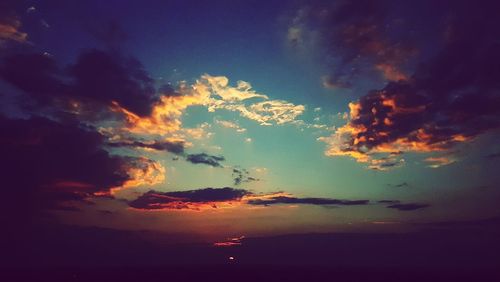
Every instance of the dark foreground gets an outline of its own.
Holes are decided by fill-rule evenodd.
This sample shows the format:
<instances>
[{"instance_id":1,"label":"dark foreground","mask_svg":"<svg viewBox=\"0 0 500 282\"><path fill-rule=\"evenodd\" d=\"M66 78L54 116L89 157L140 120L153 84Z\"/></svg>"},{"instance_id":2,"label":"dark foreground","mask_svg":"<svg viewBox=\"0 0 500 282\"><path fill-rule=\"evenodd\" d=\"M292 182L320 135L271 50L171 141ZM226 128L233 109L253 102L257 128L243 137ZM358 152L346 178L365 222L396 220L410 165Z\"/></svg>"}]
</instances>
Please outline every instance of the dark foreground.
<instances>
[{"instance_id":1,"label":"dark foreground","mask_svg":"<svg viewBox=\"0 0 500 282\"><path fill-rule=\"evenodd\" d=\"M416 232L393 234L387 233L355 234L303 234L243 239L241 245L230 247L215 247L207 243L173 243L174 239L161 234L156 234L70 226L54 226L50 228L38 228L2 239L0 262L0 281L198 281L474 281L500 281L500 219L463 223L444 223L425 227ZM10 229L2 235L9 235Z\"/></svg>"},{"instance_id":2,"label":"dark foreground","mask_svg":"<svg viewBox=\"0 0 500 282\"><path fill-rule=\"evenodd\" d=\"M292 266L263 266L259 265L247 266L232 265L228 266L216 265L212 266L167 267L149 268L57 268L32 270L20 269L9 269L3 271L0 277L2 281L475 281L500 281L500 269L437 269L414 268L410 269L398 268L384 268L380 269L362 268L339 268Z\"/></svg>"}]
</instances>

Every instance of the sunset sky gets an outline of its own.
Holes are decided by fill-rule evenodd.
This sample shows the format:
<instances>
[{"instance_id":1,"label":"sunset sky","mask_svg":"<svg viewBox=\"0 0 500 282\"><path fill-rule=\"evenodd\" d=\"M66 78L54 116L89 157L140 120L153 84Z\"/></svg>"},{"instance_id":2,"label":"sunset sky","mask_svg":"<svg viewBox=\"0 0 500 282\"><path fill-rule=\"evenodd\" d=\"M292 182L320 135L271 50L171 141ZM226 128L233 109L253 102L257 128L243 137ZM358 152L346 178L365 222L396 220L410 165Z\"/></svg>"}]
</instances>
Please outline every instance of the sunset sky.
<instances>
[{"instance_id":1,"label":"sunset sky","mask_svg":"<svg viewBox=\"0 0 500 282\"><path fill-rule=\"evenodd\" d=\"M165 235L171 243L191 242L240 244L244 238L310 233L401 233L418 231L429 225L448 222L474 222L499 217L500 149L500 19L498 9L491 2L447 1L86 1L2 1L0 5L0 120L3 181L2 220L14 226L12 235L22 229L55 226L80 229L99 228L121 232L147 231Z\"/></svg>"}]
</instances>

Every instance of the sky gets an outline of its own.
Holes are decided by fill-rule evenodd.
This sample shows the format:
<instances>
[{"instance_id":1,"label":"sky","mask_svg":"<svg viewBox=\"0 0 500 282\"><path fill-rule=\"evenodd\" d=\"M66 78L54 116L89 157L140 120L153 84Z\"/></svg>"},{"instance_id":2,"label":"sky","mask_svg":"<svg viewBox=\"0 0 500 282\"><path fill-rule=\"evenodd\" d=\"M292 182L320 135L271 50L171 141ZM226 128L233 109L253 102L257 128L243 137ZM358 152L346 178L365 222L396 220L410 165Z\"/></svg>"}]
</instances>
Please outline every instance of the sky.
<instances>
[{"instance_id":1,"label":"sky","mask_svg":"<svg viewBox=\"0 0 500 282\"><path fill-rule=\"evenodd\" d=\"M111 239L138 232L153 232L148 240L174 243L201 242L224 248L244 244L244 239L309 233L392 234L422 231L430 226L451 226L457 222L488 224L499 216L500 114L500 39L498 6L492 1L422 1L407 3L400 1L61 1L22 1L2 1L0 7L0 131L3 179L2 221L11 226L10 236L43 229L51 240L107 230Z\"/></svg>"}]
</instances>

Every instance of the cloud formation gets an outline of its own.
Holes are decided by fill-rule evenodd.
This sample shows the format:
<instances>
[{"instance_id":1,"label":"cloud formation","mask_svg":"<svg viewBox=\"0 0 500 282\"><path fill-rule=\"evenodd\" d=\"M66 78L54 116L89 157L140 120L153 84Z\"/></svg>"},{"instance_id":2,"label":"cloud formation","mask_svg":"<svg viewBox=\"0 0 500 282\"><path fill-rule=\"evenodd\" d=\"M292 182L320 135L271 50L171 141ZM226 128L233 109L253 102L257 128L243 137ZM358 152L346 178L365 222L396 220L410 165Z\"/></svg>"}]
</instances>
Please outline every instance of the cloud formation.
<instances>
[{"instance_id":1,"label":"cloud formation","mask_svg":"<svg viewBox=\"0 0 500 282\"><path fill-rule=\"evenodd\" d=\"M149 191L133 201L129 202L129 206L130 206L136 209L149 210L174 209L192 209L197 210L206 206L214 208L217 208L217 205L222 203L241 200L241 198L249 193L248 191L240 189L236 189L228 187L222 188L206 188L195 190L184 191L166 192Z\"/></svg>"},{"instance_id":2,"label":"cloud formation","mask_svg":"<svg viewBox=\"0 0 500 282\"><path fill-rule=\"evenodd\" d=\"M249 175L249 171L246 169L241 168L237 167L233 167L232 170L232 174L234 181L234 185L239 185L243 183L253 182L256 181L260 181L260 179L250 176Z\"/></svg>"},{"instance_id":3,"label":"cloud formation","mask_svg":"<svg viewBox=\"0 0 500 282\"><path fill-rule=\"evenodd\" d=\"M116 187L132 186L142 181L147 181L151 171L157 171L156 175L161 178L162 170L153 161L142 158L127 157L110 154L102 148L105 141L104 136L85 125L72 121L55 121L40 117L32 117L28 119L12 119L0 116L0 130L8 133L0 139L0 148L4 165L9 171L3 179L4 187L2 192L7 201L2 205L2 209L8 207L28 213L46 209L58 209L72 207L71 202L87 202L87 198L106 193Z\"/></svg>"},{"instance_id":4,"label":"cloud formation","mask_svg":"<svg viewBox=\"0 0 500 282\"><path fill-rule=\"evenodd\" d=\"M19 43L23 43L27 42L27 33L23 32L20 31L21 24L19 20L11 19L0 19L0 41L7 40L9 40L14 41Z\"/></svg>"},{"instance_id":5,"label":"cloud formation","mask_svg":"<svg viewBox=\"0 0 500 282\"><path fill-rule=\"evenodd\" d=\"M361 1L310 1L305 5L296 10L295 14L290 17L287 34L287 39L292 47L301 51L305 49L314 49L315 53L324 53L331 71L328 75L322 77L323 86L330 89L351 87L354 79L360 75L365 75L374 72L379 72L386 80L393 81L405 80L409 77L403 70L408 61L416 54L416 49L407 35L399 34L396 38L393 34L406 27L406 22L392 20L399 15L392 15L392 8L397 4L390 1Z\"/></svg>"},{"instance_id":6,"label":"cloud formation","mask_svg":"<svg viewBox=\"0 0 500 282\"><path fill-rule=\"evenodd\" d=\"M41 105L52 105L56 104L69 112L83 116L89 115L94 118L103 112L107 112L110 106L117 105L138 116L150 115L152 104L156 103L155 92L152 80L136 59L93 49L82 53L78 58L76 63L66 68L60 68L53 57L37 53L27 54L16 54L6 57L0 67L0 76L6 81L27 93Z\"/></svg>"},{"instance_id":7,"label":"cloud formation","mask_svg":"<svg viewBox=\"0 0 500 282\"><path fill-rule=\"evenodd\" d=\"M371 164L379 162L381 154L391 162L399 159L402 152L422 152L426 153L447 151L459 144L473 140L480 135L500 127L500 111L497 106L500 102L500 86L498 79L500 72L495 66L500 64L499 42L492 39L500 36L500 32L495 27L500 19L491 12L494 8L487 5L476 6L471 10L460 2L451 6L455 15L448 23L445 44L441 51L426 63L421 64L409 79L390 82L382 89L371 91L357 101L349 104L350 118L347 124L337 129L333 135L318 139L327 143L326 156L350 156L361 162ZM452 161L434 158L428 160L437 164L446 164Z\"/></svg>"},{"instance_id":8,"label":"cloud formation","mask_svg":"<svg viewBox=\"0 0 500 282\"><path fill-rule=\"evenodd\" d=\"M205 106L210 113L219 110L226 110L237 112L242 116L255 121L262 125L283 124L292 122L305 111L305 107L281 100L269 100L268 96L255 92L249 83L244 81L238 81L235 87L229 85L229 79L224 76L212 76L208 74L204 74L190 86L185 82L181 82L175 91L170 87L166 87L167 91L162 92L158 100L153 106L150 116L142 117L128 110L118 103L113 103L113 110L123 115L127 122L127 128L130 132L140 134L152 134L165 135L174 133L181 130L181 117L187 108L193 106ZM227 123L221 122L221 126L231 126ZM266 101L256 102L257 98ZM240 133L245 129L237 128Z\"/></svg>"},{"instance_id":9,"label":"cloud formation","mask_svg":"<svg viewBox=\"0 0 500 282\"><path fill-rule=\"evenodd\" d=\"M123 141L115 142L111 142L107 143L107 146L114 147L124 147L141 148L170 152L178 155L184 153L185 143L184 141L172 141L166 140L160 141L156 140L150 141L125 140Z\"/></svg>"},{"instance_id":10,"label":"cloud formation","mask_svg":"<svg viewBox=\"0 0 500 282\"><path fill-rule=\"evenodd\" d=\"M205 74L200 77L189 92L195 92L197 96L204 97L204 103L208 108L208 110L212 112L218 109L222 109L237 112L244 117L255 121L262 125L283 124L292 122L305 111L304 105L298 105L282 100L271 100L265 95L257 93L251 89L250 83L242 81L238 81L236 87L229 86L227 77L215 77ZM249 100L254 100L259 99L264 101L251 103Z\"/></svg>"},{"instance_id":11,"label":"cloud formation","mask_svg":"<svg viewBox=\"0 0 500 282\"><path fill-rule=\"evenodd\" d=\"M369 200L343 200L327 198L299 198L287 196L278 196L265 199L259 199L249 200L247 204L254 205L262 205L266 206L280 204L299 204L318 205L322 206L335 205L365 205L369 203Z\"/></svg>"},{"instance_id":12,"label":"cloud formation","mask_svg":"<svg viewBox=\"0 0 500 282\"><path fill-rule=\"evenodd\" d=\"M211 155L204 153L199 153L197 154L190 154L186 155L186 161L190 162L194 164L205 164L214 167L223 167L221 163L219 163L223 161L226 159L222 156L217 156Z\"/></svg>"},{"instance_id":13,"label":"cloud formation","mask_svg":"<svg viewBox=\"0 0 500 282\"><path fill-rule=\"evenodd\" d=\"M166 192L150 191L142 195L128 204L133 208L143 210L177 210L181 209L196 210L223 208L230 208L242 205L259 206L268 206L281 204L286 205L300 205L298 204L325 206L340 206L363 205L369 204L369 200L343 200L328 198L298 198L285 192L280 192L265 194L254 193L247 190L225 187L223 188L205 188L194 190L184 191Z\"/></svg>"},{"instance_id":14,"label":"cloud formation","mask_svg":"<svg viewBox=\"0 0 500 282\"><path fill-rule=\"evenodd\" d=\"M221 126L226 128L230 128L236 130L236 132L241 133L246 132L246 128L242 128L238 123L230 121L216 119L215 122L217 124Z\"/></svg>"}]
</instances>

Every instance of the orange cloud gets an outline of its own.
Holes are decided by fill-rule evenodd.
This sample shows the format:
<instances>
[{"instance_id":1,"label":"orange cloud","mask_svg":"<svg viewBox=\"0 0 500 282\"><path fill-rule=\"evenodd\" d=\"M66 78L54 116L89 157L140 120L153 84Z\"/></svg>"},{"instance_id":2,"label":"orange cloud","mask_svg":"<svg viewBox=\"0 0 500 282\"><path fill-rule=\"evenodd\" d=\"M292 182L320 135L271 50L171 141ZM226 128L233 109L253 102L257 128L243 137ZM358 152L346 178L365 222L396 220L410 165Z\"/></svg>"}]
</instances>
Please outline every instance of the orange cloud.
<instances>
[{"instance_id":1,"label":"orange cloud","mask_svg":"<svg viewBox=\"0 0 500 282\"><path fill-rule=\"evenodd\" d=\"M110 189L110 193L113 195L125 189L142 186L150 186L160 184L164 182L166 178L166 171L165 167L158 162L143 157L133 162L129 162L126 169L129 179L124 182L121 186L112 188Z\"/></svg>"},{"instance_id":2,"label":"orange cloud","mask_svg":"<svg viewBox=\"0 0 500 282\"><path fill-rule=\"evenodd\" d=\"M132 133L143 134L153 134L164 135L180 130L182 123L180 119L185 109L190 106L203 104L205 99L208 98L200 95L196 92L190 91L196 95L166 96L162 96L159 101L153 107L151 115L147 117L141 117L120 106L117 102L114 101L111 109L116 112L122 113L125 117L127 124L126 129Z\"/></svg>"},{"instance_id":3,"label":"orange cloud","mask_svg":"<svg viewBox=\"0 0 500 282\"><path fill-rule=\"evenodd\" d=\"M429 163L429 167L434 168L438 168L442 166L448 165L455 162L455 160L447 157L429 157L424 160Z\"/></svg>"},{"instance_id":4,"label":"orange cloud","mask_svg":"<svg viewBox=\"0 0 500 282\"><path fill-rule=\"evenodd\" d=\"M403 135L398 132L406 129L396 122L402 120L407 122L409 116L419 115L427 109L425 104L409 106L397 100L395 96L389 96L382 90L368 95L365 101L349 103L350 118L347 124L337 129L331 136L317 138L328 145L324 155L331 156L349 156L361 163L367 163L369 168L383 170L402 165L404 161L398 156L401 152L434 152L448 150L452 144L468 141L472 138L461 134L446 135L442 136L436 134L436 128L432 125L423 124L421 128L414 129ZM449 163L442 160L434 160L440 164L435 164L431 167L436 167Z\"/></svg>"},{"instance_id":5,"label":"orange cloud","mask_svg":"<svg viewBox=\"0 0 500 282\"><path fill-rule=\"evenodd\" d=\"M230 247L242 245L242 240L246 237L244 236L239 236L241 237L227 238L226 241L219 242L215 242L213 245L213 246L218 247Z\"/></svg>"},{"instance_id":6,"label":"orange cloud","mask_svg":"<svg viewBox=\"0 0 500 282\"><path fill-rule=\"evenodd\" d=\"M126 123L125 130L132 133L139 134L144 134L171 135L179 132L182 128L182 123L181 118L184 112L188 107L195 106L205 106L209 112L213 112L218 109L222 109L239 112L242 116L258 122L262 125L281 124L288 123L294 121L297 116L302 114L305 110L304 105L295 105L286 101L278 100L269 100L268 96L255 92L249 83L244 81L238 81L235 87L229 85L229 81L227 77L223 76L212 76L205 74L200 77L194 84L189 86L185 83L180 84L178 91L181 95L167 95L161 96L158 102L153 106L151 114L146 117L142 117L126 109L116 101L112 102L111 110L115 112L120 113L124 116ZM264 99L265 101L247 104L243 103L250 99ZM193 137L200 136L195 134Z\"/></svg>"},{"instance_id":7,"label":"orange cloud","mask_svg":"<svg viewBox=\"0 0 500 282\"><path fill-rule=\"evenodd\" d=\"M27 41L27 33L21 32L19 30L21 23L19 20L11 20L7 23L8 22L0 22L0 39L5 40L10 40L15 41L21 43L26 43Z\"/></svg>"},{"instance_id":8,"label":"orange cloud","mask_svg":"<svg viewBox=\"0 0 500 282\"><path fill-rule=\"evenodd\" d=\"M409 78L403 72L394 65L392 65L388 63L380 63L375 65L375 68L382 73L384 77L388 80L393 81L406 80Z\"/></svg>"}]
</instances>

